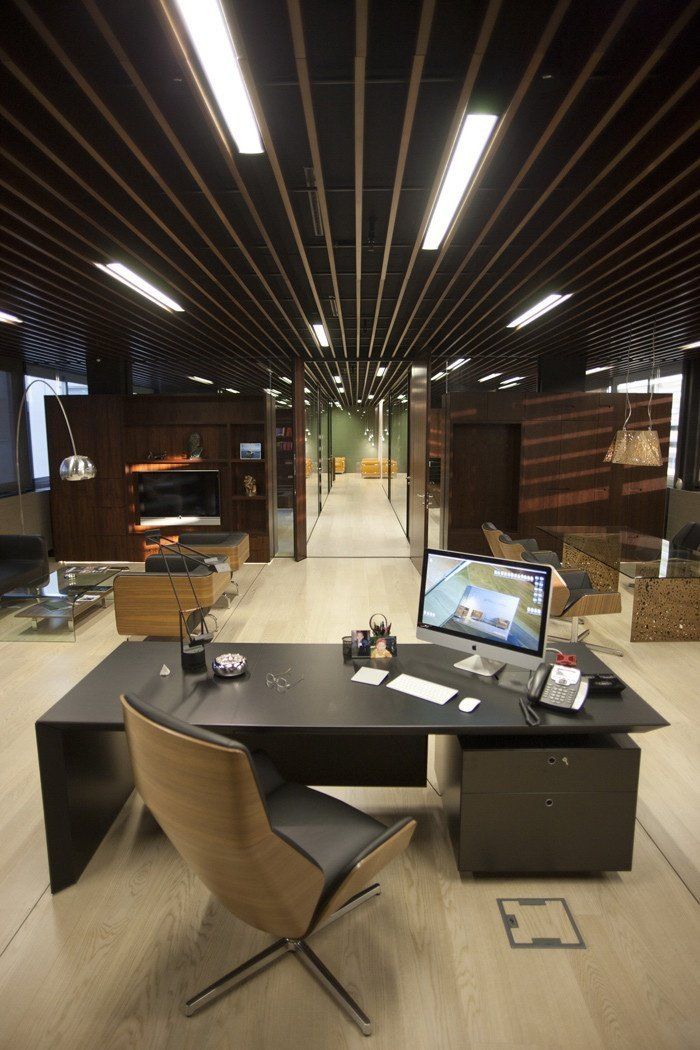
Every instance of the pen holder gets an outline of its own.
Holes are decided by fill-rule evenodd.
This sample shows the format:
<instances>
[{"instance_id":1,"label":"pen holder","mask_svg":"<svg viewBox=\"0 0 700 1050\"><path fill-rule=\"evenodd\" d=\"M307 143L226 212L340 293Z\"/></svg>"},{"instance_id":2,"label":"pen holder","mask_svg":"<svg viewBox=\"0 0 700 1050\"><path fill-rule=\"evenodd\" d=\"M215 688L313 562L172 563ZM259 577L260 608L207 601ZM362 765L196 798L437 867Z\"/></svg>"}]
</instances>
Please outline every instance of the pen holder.
<instances>
[{"instance_id":1,"label":"pen holder","mask_svg":"<svg viewBox=\"0 0 700 1050\"><path fill-rule=\"evenodd\" d=\"M342 636L342 646L343 658L344 662L348 662L352 657L352 636Z\"/></svg>"}]
</instances>

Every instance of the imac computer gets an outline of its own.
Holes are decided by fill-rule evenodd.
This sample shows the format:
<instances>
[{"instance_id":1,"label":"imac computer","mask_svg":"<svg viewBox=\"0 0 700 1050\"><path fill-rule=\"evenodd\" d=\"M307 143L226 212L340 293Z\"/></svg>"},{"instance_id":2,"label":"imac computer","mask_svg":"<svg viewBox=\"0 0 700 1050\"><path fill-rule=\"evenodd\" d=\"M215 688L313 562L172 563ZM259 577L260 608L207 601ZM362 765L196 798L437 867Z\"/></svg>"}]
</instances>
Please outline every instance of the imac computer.
<instances>
[{"instance_id":1,"label":"imac computer","mask_svg":"<svg viewBox=\"0 0 700 1050\"><path fill-rule=\"evenodd\" d=\"M456 668L492 677L506 664L533 669L544 660L552 575L551 567L442 550L426 549L424 556L416 638L472 654L456 664Z\"/></svg>"}]
</instances>

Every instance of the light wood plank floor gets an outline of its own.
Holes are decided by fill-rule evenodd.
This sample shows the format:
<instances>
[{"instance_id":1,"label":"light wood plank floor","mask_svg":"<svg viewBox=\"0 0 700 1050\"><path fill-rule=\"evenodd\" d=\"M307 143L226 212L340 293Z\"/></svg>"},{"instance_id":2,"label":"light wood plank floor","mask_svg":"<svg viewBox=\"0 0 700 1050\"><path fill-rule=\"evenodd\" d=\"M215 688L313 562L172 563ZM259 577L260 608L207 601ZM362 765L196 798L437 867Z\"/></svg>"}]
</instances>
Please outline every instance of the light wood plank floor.
<instances>
[{"instance_id":1,"label":"light wood plank floor","mask_svg":"<svg viewBox=\"0 0 700 1050\"><path fill-rule=\"evenodd\" d=\"M307 553L310 558L324 557L389 558L408 556L409 544L382 486L382 481L377 478L363 478L357 472L337 476L309 539Z\"/></svg>"},{"instance_id":2,"label":"light wood plank floor","mask_svg":"<svg viewBox=\"0 0 700 1050\"><path fill-rule=\"evenodd\" d=\"M694 895L698 865L697 710L700 646L689 644L629 644L629 596L625 594L623 615L599 618L590 639L623 647L626 656L609 662L672 722L671 728L642 736L642 780L633 872L576 878L471 878L456 873L437 794L431 789L342 789L333 792L387 821L409 812L420 825L412 848L382 875L382 895L318 936L314 946L376 1022L372 1043L379 1050L568 1050L697 1048L700 1044L698 974L700 919ZM366 1046L364 1039L292 956L193 1019L178 1012L181 1000L264 946L267 938L229 916L186 869L136 797L132 797L79 883L54 897L49 894L33 727L34 720L118 644L111 608L91 614L79 625L77 644L0 645L0 787L0 1047L4 1050L308 1050ZM378 609L393 619L400 641L413 637L419 578L408 559L360 560L345 558L244 567L240 597L221 625L221 637L244 649L247 641L333 642ZM514 950L509 948L495 900L502 896L562 896L567 899L588 947L582 950Z\"/></svg>"}]
</instances>

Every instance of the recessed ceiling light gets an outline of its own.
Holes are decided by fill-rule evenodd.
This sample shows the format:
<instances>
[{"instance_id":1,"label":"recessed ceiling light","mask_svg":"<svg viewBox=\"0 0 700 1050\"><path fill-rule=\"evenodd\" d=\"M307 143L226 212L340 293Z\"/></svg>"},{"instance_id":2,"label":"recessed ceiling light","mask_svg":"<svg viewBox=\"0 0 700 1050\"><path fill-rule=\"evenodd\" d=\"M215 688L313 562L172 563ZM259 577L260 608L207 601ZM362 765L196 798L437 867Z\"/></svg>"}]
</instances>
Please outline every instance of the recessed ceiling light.
<instances>
[{"instance_id":1,"label":"recessed ceiling light","mask_svg":"<svg viewBox=\"0 0 700 1050\"><path fill-rule=\"evenodd\" d=\"M520 315L507 325L508 328L519 328L529 323L560 304L570 298L573 293L563 295L559 293L553 293L548 296Z\"/></svg>"},{"instance_id":2,"label":"recessed ceiling light","mask_svg":"<svg viewBox=\"0 0 700 1050\"><path fill-rule=\"evenodd\" d=\"M233 394L239 394L240 392L239 390L232 388L225 388L225 391L230 393Z\"/></svg>"},{"instance_id":3,"label":"recessed ceiling light","mask_svg":"<svg viewBox=\"0 0 700 1050\"><path fill-rule=\"evenodd\" d=\"M335 407L340 409L341 407L341 406L340 402L336 401L334 403Z\"/></svg>"},{"instance_id":4,"label":"recessed ceiling light","mask_svg":"<svg viewBox=\"0 0 700 1050\"><path fill-rule=\"evenodd\" d=\"M368 400L370 400L374 399L375 395L373 394L369 394L368 396Z\"/></svg>"},{"instance_id":5,"label":"recessed ceiling light","mask_svg":"<svg viewBox=\"0 0 700 1050\"><path fill-rule=\"evenodd\" d=\"M313 323L312 328L321 347L328 347L330 344L324 326L319 323Z\"/></svg>"},{"instance_id":6,"label":"recessed ceiling light","mask_svg":"<svg viewBox=\"0 0 700 1050\"><path fill-rule=\"evenodd\" d=\"M586 370L586 375L590 375L610 370L613 366L598 366Z\"/></svg>"},{"instance_id":7,"label":"recessed ceiling light","mask_svg":"<svg viewBox=\"0 0 700 1050\"><path fill-rule=\"evenodd\" d=\"M304 393L309 394L311 393L311 390L307 387L305 385L304 389Z\"/></svg>"},{"instance_id":8,"label":"recessed ceiling light","mask_svg":"<svg viewBox=\"0 0 700 1050\"><path fill-rule=\"evenodd\" d=\"M445 377L447 373L444 371L439 371L439 372L433 375L432 377L432 381L437 381Z\"/></svg>"},{"instance_id":9,"label":"recessed ceiling light","mask_svg":"<svg viewBox=\"0 0 700 1050\"><path fill-rule=\"evenodd\" d=\"M162 308L170 311L183 312L183 308L176 302L153 285L122 264L114 261L107 264L96 263L97 268L113 277L139 293Z\"/></svg>"},{"instance_id":10,"label":"recessed ceiling light","mask_svg":"<svg viewBox=\"0 0 700 1050\"><path fill-rule=\"evenodd\" d=\"M461 367L472 358L463 359L465 358L460 358L445 367L448 372L449 372Z\"/></svg>"},{"instance_id":11,"label":"recessed ceiling light","mask_svg":"<svg viewBox=\"0 0 700 1050\"><path fill-rule=\"evenodd\" d=\"M377 368L376 375L377 377L381 377L386 373L388 366L389 365L383 365L385 366L380 366Z\"/></svg>"},{"instance_id":12,"label":"recessed ceiling light","mask_svg":"<svg viewBox=\"0 0 700 1050\"><path fill-rule=\"evenodd\" d=\"M444 238L468 187L474 172L488 142L498 119L496 115L478 114L467 114L464 120L446 169L422 245L423 250L436 250Z\"/></svg>"},{"instance_id":13,"label":"recessed ceiling light","mask_svg":"<svg viewBox=\"0 0 700 1050\"><path fill-rule=\"evenodd\" d=\"M13 324L19 324L23 323L21 319L12 314L0 311L0 322L4 323Z\"/></svg>"},{"instance_id":14,"label":"recessed ceiling light","mask_svg":"<svg viewBox=\"0 0 700 1050\"><path fill-rule=\"evenodd\" d=\"M218 106L239 151L248 154L259 154L264 152L256 118L242 73L235 45L220 0L175 0Z\"/></svg>"},{"instance_id":15,"label":"recessed ceiling light","mask_svg":"<svg viewBox=\"0 0 700 1050\"><path fill-rule=\"evenodd\" d=\"M357 399L357 404L362 404L362 400L361 399Z\"/></svg>"},{"instance_id":16,"label":"recessed ceiling light","mask_svg":"<svg viewBox=\"0 0 700 1050\"><path fill-rule=\"evenodd\" d=\"M480 378L478 381L483 383L497 378L503 374L499 372L500 373L491 373L485 376Z\"/></svg>"},{"instance_id":17,"label":"recessed ceiling light","mask_svg":"<svg viewBox=\"0 0 700 1050\"><path fill-rule=\"evenodd\" d=\"M333 377L336 384L342 384L343 381L340 375L337 375Z\"/></svg>"},{"instance_id":18,"label":"recessed ceiling light","mask_svg":"<svg viewBox=\"0 0 700 1050\"><path fill-rule=\"evenodd\" d=\"M280 376L280 381L281 381L287 384L291 385L292 381L290 378L284 376Z\"/></svg>"},{"instance_id":19,"label":"recessed ceiling light","mask_svg":"<svg viewBox=\"0 0 700 1050\"><path fill-rule=\"evenodd\" d=\"M694 349L700 347L700 341L696 341L685 345L680 348L682 350Z\"/></svg>"},{"instance_id":20,"label":"recessed ceiling light","mask_svg":"<svg viewBox=\"0 0 700 1050\"><path fill-rule=\"evenodd\" d=\"M306 406L310 406L311 402L307 399L304 399L304 403Z\"/></svg>"},{"instance_id":21,"label":"recessed ceiling light","mask_svg":"<svg viewBox=\"0 0 700 1050\"><path fill-rule=\"evenodd\" d=\"M337 388L337 392L340 393L344 393L345 391L344 385L343 387L342 385Z\"/></svg>"},{"instance_id":22,"label":"recessed ceiling light","mask_svg":"<svg viewBox=\"0 0 700 1050\"><path fill-rule=\"evenodd\" d=\"M191 375L186 377L193 381L203 384L210 385L214 385L212 380L193 375Z\"/></svg>"}]
</instances>

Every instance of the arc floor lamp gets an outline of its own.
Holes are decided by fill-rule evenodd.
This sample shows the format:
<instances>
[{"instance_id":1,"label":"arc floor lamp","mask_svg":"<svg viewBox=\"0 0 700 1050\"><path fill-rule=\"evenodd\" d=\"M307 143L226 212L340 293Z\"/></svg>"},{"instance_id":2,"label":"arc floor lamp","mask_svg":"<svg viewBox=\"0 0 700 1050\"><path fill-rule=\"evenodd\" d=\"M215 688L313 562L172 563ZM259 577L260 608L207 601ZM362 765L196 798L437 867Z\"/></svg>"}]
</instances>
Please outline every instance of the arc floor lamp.
<instances>
[{"instance_id":1,"label":"arc floor lamp","mask_svg":"<svg viewBox=\"0 0 700 1050\"><path fill-rule=\"evenodd\" d=\"M25 388L19 407L16 426L15 456L16 478L18 489L20 518L22 534L25 534L25 525L23 511L19 456L19 442L23 410L29 390L37 383L44 385L56 397L65 421L72 447L72 454L64 459L60 464L59 473L62 481L83 481L93 479L96 474L96 469L94 464L88 456L77 453L74 437L66 412L60 397L50 384L42 379L34 379Z\"/></svg>"}]
</instances>

